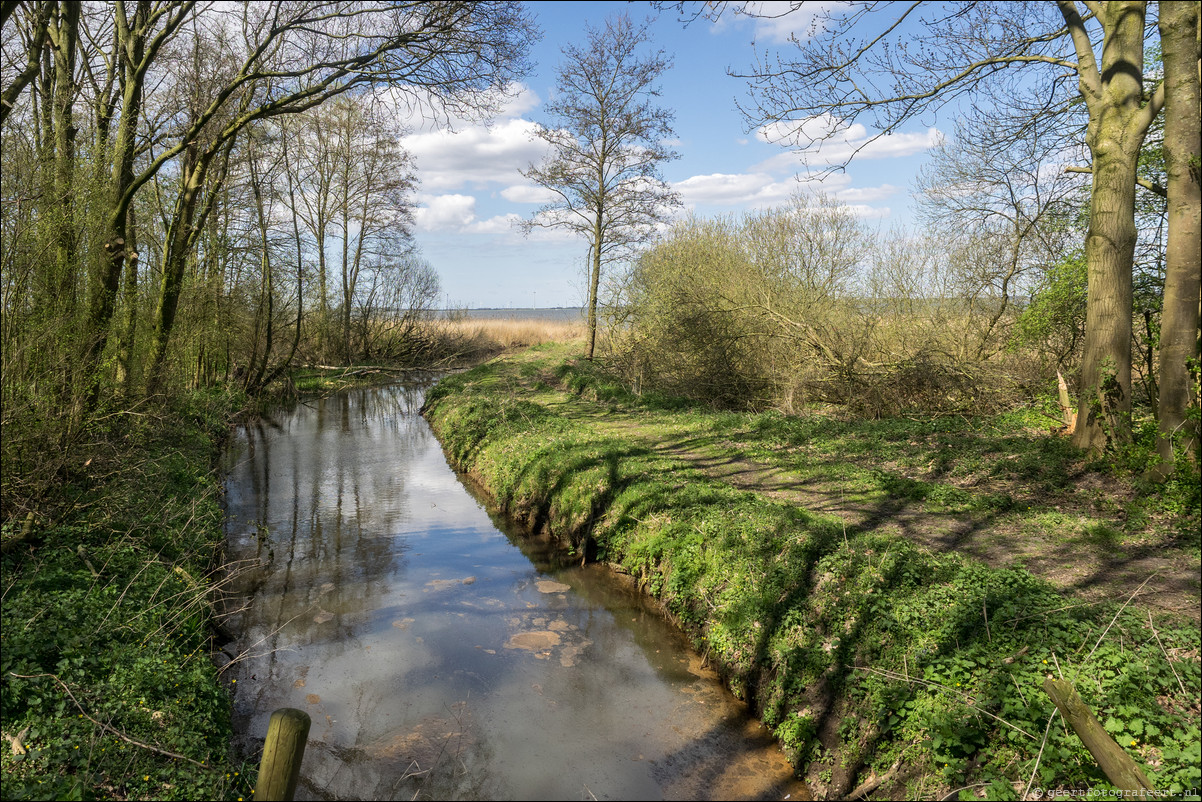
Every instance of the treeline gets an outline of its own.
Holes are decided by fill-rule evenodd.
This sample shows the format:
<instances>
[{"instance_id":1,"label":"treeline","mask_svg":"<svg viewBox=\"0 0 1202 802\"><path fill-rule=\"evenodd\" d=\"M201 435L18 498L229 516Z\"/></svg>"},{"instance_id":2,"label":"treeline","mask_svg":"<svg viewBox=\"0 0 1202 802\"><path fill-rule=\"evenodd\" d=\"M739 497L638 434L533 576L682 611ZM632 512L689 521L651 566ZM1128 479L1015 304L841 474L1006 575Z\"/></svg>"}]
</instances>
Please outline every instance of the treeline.
<instances>
[{"instance_id":1,"label":"treeline","mask_svg":"<svg viewBox=\"0 0 1202 802\"><path fill-rule=\"evenodd\" d=\"M404 358L414 350L413 326L439 292L437 276L415 251L410 238L416 178L411 160L398 144L399 120L421 108L427 114L487 115L524 71L533 26L521 7L510 3L313 2L211 5L181 1L125 3L24 2L4 4L3 204L2 397L6 424L27 411L74 427L110 402L131 403L178 389L231 381L254 394L299 358L314 362Z\"/></svg>"}]
</instances>

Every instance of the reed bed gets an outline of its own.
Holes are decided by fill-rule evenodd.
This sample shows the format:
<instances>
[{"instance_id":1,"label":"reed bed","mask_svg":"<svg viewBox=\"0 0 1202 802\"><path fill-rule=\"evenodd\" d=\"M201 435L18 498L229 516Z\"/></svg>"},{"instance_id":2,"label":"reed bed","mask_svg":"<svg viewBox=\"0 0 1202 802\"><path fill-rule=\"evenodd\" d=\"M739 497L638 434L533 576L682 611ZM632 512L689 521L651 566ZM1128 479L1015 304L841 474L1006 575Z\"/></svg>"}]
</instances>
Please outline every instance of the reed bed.
<instances>
[{"instance_id":1,"label":"reed bed","mask_svg":"<svg viewBox=\"0 0 1202 802\"><path fill-rule=\"evenodd\" d=\"M490 357L507 350L553 343L567 343L583 340L586 330L583 321L546 320L526 318L462 318L455 320L440 320L429 323L429 335L436 344L435 349L447 362L472 361Z\"/></svg>"}]
</instances>

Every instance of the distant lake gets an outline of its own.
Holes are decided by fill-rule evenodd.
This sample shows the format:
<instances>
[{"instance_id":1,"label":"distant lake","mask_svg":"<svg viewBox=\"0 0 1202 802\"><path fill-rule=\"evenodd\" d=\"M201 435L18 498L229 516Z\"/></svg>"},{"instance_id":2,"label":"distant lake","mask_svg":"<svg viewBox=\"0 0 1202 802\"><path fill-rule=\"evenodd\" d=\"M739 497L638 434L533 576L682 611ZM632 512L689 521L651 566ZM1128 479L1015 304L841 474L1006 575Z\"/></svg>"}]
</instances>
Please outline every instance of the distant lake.
<instances>
[{"instance_id":1,"label":"distant lake","mask_svg":"<svg viewBox=\"0 0 1202 802\"><path fill-rule=\"evenodd\" d=\"M491 308L435 310L434 314L438 317L444 318L450 315L465 315L470 318L483 319L523 319L565 321L571 322L582 321L584 317L584 311L582 307L549 307L547 308Z\"/></svg>"}]
</instances>

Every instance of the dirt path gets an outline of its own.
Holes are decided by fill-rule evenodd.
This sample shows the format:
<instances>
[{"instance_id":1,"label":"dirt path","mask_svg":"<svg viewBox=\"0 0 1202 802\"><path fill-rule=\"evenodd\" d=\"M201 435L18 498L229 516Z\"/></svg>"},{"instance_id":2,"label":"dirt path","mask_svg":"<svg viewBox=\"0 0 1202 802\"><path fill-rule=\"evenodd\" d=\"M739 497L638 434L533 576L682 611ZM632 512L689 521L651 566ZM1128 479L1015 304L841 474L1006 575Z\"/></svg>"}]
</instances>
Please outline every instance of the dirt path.
<instances>
[{"instance_id":1,"label":"dirt path","mask_svg":"<svg viewBox=\"0 0 1202 802\"><path fill-rule=\"evenodd\" d=\"M590 416L597 427L605 432L646 442L649 446L734 487L813 511L842 517L850 531L878 531L896 533L933 552L955 551L996 567L1021 566L1086 602L1131 599L1139 606L1202 621L1202 578L1199 574L1198 559L1166 540L1151 538L1119 548L1104 540L1094 543L1053 536L1023 524L1020 515L1001 513L949 513L929 511L923 503L862 491L848 491L845 481L808 479L786 469L757 462L742 455L734 442L727 449L697 448L685 440L664 439L638 422L611 416Z\"/></svg>"}]
</instances>

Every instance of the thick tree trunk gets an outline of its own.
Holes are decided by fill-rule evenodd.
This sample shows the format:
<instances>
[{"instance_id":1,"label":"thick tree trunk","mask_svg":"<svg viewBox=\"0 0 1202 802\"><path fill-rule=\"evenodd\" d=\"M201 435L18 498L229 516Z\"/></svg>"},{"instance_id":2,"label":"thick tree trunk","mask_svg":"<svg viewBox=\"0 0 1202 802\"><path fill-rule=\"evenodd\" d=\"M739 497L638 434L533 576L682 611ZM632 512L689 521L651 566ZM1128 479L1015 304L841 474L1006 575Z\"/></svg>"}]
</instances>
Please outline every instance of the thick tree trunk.
<instances>
[{"instance_id":1,"label":"thick tree trunk","mask_svg":"<svg viewBox=\"0 0 1202 802\"><path fill-rule=\"evenodd\" d=\"M1088 268L1087 305L1078 419L1074 442L1078 447L1101 451L1111 438L1125 439L1129 435L1131 406L1132 270L1136 233L1133 214L1135 194L1135 164L1139 152L1127 152L1115 144L1115 148L1095 148L1091 216L1085 251Z\"/></svg>"},{"instance_id":2,"label":"thick tree trunk","mask_svg":"<svg viewBox=\"0 0 1202 802\"><path fill-rule=\"evenodd\" d=\"M1202 120L1200 109L1199 5L1191 0L1176 0L1160 3L1159 25L1165 73L1165 152L1168 198L1168 226L1165 281L1159 355L1159 450L1163 467L1158 471L1167 477L1174 462L1174 437L1196 458L1199 452L1198 420L1187 417L1189 407L1198 403L1193 383L1199 357L1200 292L1202 288L1202 198L1199 179L1199 159L1202 152Z\"/></svg>"},{"instance_id":3,"label":"thick tree trunk","mask_svg":"<svg viewBox=\"0 0 1202 802\"><path fill-rule=\"evenodd\" d=\"M1104 36L1100 66L1095 60L1091 44L1072 3L1059 4L1072 31L1079 58L1080 86L1089 109L1087 142L1093 157L1090 218L1085 250L1088 267L1087 312L1080 381L1078 423L1073 439L1076 446L1098 452L1112 440L1124 440L1130 437L1132 310L1132 272L1136 234L1134 215L1137 160L1148 128L1159 109L1160 96L1145 104L1142 81L1144 24L1147 3L1113 0L1100 10Z\"/></svg>"},{"instance_id":4,"label":"thick tree trunk","mask_svg":"<svg viewBox=\"0 0 1202 802\"><path fill-rule=\"evenodd\" d=\"M162 389L165 376L166 353L183 286L184 274L193 241L193 222L207 166L205 157L198 158L194 144L186 150L181 171L182 186L166 236L159 296L153 322L151 349L146 378L146 395L154 395Z\"/></svg>"}]
</instances>

